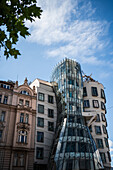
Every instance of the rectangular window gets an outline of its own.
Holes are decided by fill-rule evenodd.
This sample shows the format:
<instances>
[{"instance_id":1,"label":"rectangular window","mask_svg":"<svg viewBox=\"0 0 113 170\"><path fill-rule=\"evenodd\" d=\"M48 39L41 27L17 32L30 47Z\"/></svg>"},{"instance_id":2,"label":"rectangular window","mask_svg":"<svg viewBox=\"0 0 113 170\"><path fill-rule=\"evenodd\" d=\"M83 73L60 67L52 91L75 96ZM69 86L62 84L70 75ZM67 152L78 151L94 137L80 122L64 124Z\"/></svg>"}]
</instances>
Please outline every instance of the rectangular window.
<instances>
[{"instance_id":1,"label":"rectangular window","mask_svg":"<svg viewBox=\"0 0 113 170\"><path fill-rule=\"evenodd\" d=\"M54 122L49 122L48 120L48 131L54 131Z\"/></svg>"},{"instance_id":2,"label":"rectangular window","mask_svg":"<svg viewBox=\"0 0 113 170\"><path fill-rule=\"evenodd\" d=\"M44 105L42 105L38 104L38 112L40 113L44 113Z\"/></svg>"},{"instance_id":3,"label":"rectangular window","mask_svg":"<svg viewBox=\"0 0 113 170\"><path fill-rule=\"evenodd\" d=\"M98 96L97 87L91 87L92 95L93 96Z\"/></svg>"},{"instance_id":4,"label":"rectangular window","mask_svg":"<svg viewBox=\"0 0 113 170\"><path fill-rule=\"evenodd\" d=\"M8 98L8 96L4 96L4 100L3 103L6 104L7 104Z\"/></svg>"},{"instance_id":5,"label":"rectangular window","mask_svg":"<svg viewBox=\"0 0 113 170\"><path fill-rule=\"evenodd\" d=\"M44 94L39 92L38 95L38 100L43 101L44 101Z\"/></svg>"},{"instance_id":6,"label":"rectangular window","mask_svg":"<svg viewBox=\"0 0 113 170\"><path fill-rule=\"evenodd\" d=\"M0 104L2 101L2 95L0 95Z\"/></svg>"},{"instance_id":7,"label":"rectangular window","mask_svg":"<svg viewBox=\"0 0 113 170\"><path fill-rule=\"evenodd\" d=\"M37 126L40 127L44 127L44 118L42 118L38 117L37 120Z\"/></svg>"},{"instance_id":8,"label":"rectangular window","mask_svg":"<svg viewBox=\"0 0 113 170\"><path fill-rule=\"evenodd\" d=\"M107 134L106 126L102 125L104 135L105 134Z\"/></svg>"},{"instance_id":9,"label":"rectangular window","mask_svg":"<svg viewBox=\"0 0 113 170\"><path fill-rule=\"evenodd\" d=\"M75 117L74 115L69 115L68 123L69 122L70 123L74 123Z\"/></svg>"},{"instance_id":10,"label":"rectangular window","mask_svg":"<svg viewBox=\"0 0 113 170\"><path fill-rule=\"evenodd\" d=\"M105 94L103 89L101 89L101 98L105 99Z\"/></svg>"},{"instance_id":11,"label":"rectangular window","mask_svg":"<svg viewBox=\"0 0 113 170\"><path fill-rule=\"evenodd\" d=\"M95 126L95 133L97 134L101 134L101 127L99 126Z\"/></svg>"},{"instance_id":12,"label":"rectangular window","mask_svg":"<svg viewBox=\"0 0 113 170\"><path fill-rule=\"evenodd\" d=\"M101 114L101 118L103 122L104 121L105 123L106 119L105 116L102 112Z\"/></svg>"},{"instance_id":13,"label":"rectangular window","mask_svg":"<svg viewBox=\"0 0 113 170\"><path fill-rule=\"evenodd\" d=\"M89 100L84 100L84 103L83 104L84 108L89 108L90 107Z\"/></svg>"},{"instance_id":14,"label":"rectangular window","mask_svg":"<svg viewBox=\"0 0 113 170\"><path fill-rule=\"evenodd\" d=\"M104 139L106 147L109 147L108 140L108 139L104 137Z\"/></svg>"},{"instance_id":15,"label":"rectangular window","mask_svg":"<svg viewBox=\"0 0 113 170\"><path fill-rule=\"evenodd\" d=\"M100 122L100 115L98 113L97 116L96 122Z\"/></svg>"},{"instance_id":16,"label":"rectangular window","mask_svg":"<svg viewBox=\"0 0 113 170\"><path fill-rule=\"evenodd\" d=\"M64 152L75 152L76 148L75 145L76 147L75 142L67 142L66 147L66 151Z\"/></svg>"},{"instance_id":17,"label":"rectangular window","mask_svg":"<svg viewBox=\"0 0 113 170\"><path fill-rule=\"evenodd\" d=\"M106 163L106 160L105 153L100 153L101 158L103 163Z\"/></svg>"},{"instance_id":18,"label":"rectangular window","mask_svg":"<svg viewBox=\"0 0 113 170\"><path fill-rule=\"evenodd\" d=\"M44 142L44 132L41 132L37 131L37 142Z\"/></svg>"},{"instance_id":19,"label":"rectangular window","mask_svg":"<svg viewBox=\"0 0 113 170\"><path fill-rule=\"evenodd\" d=\"M29 101L27 100L26 99L25 104L28 108L29 106Z\"/></svg>"},{"instance_id":20,"label":"rectangular window","mask_svg":"<svg viewBox=\"0 0 113 170\"><path fill-rule=\"evenodd\" d=\"M48 95L48 103L52 103L53 105L53 96Z\"/></svg>"},{"instance_id":21,"label":"rectangular window","mask_svg":"<svg viewBox=\"0 0 113 170\"><path fill-rule=\"evenodd\" d=\"M24 121L24 113L21 113L20 116L20 123L23 123Z\"/></svg>"},{"instance_id":22,"label":"rectangular window","mask_svg":"<svg viewBox=\"0 0 113 170\"><path fill-rule=\"evenodd\" d=\"M68 136L75 136L76 134L75 128L68 128Z\"/></svg>"},{"instance_id":23,"label":"rectangular window","mask_svg":"<svg viewBox=\"0 0 113 170\"><path fill-rule=\"evenodd\" d=\"M13 166L22 167L22 169L25 165L25 157L24 153L14 153L13 162Z\"/></svg>"},{"instance_id":24,"label":"rectangular window","mask_svg":"<svg viewBox=\"0 0 113 170\"><path fill-rule=\"evenodd\" d=\"M95 108L99 108L99 104L98 100L94 100L92 101L93 103L93 107Z\"/></svg>"},{"instance_id":25,"label":"rectangular window","mask_svg":"<svg viewBox=\"0 0 113 170\"><path fill-rule=\"evenodd\" d=\"M96 138L97 148L103 148L103 143L102 139L97 139Z\"/></svg>"},{"instance_id":26,"label":"rectangular window","mask_svg":"<svg viewBox=\"0 0 113 170\"><path fill-rule=\"evenodd\" d=\"M44 148L37 147L36 150L36 159L43 159L44 153Z\"/></svg>"},{"instance_id":27,"label":"rectangular window","mask_svg":"<svg viewBox=\"0 0 113 170\"><path fill-rule=\"evenodd\" d=\"M29 119L29 114L26 114L25 119L25 123L27 123L28 125Z\"/></svg>"},{"instance_id":28,"label":"rectangular window","mask_svg":"<svg viewBox=\"0 0 113 170\"><path fill-rule=\"evenodd\" d=\"M22 105L23 105L23 99L19 99L19 104Z\"/></svg>"},{"instance_id":29,"label":"rectangular window","mask_svg":"<svg viewBox=\"0 0 113 170\"><path fill-rule=\"evenodd\" d=\"M92 125L90 125L89 128L90 132L92 132Z\"/></svg>"},{"instance_id":30,"label":"rectangular window","mask_svg":"<svg viewBox=\"0 0 113 170\"><path fill-rule=\"evenodd\" d=\"M87 96L87 92L86 87L83 87L83 97Z\"/></svg>"},{"instance_id":31,"label":"rectangular window","mask_svg":"<svg viewBox=\"0 0 113 170\"><path fill-rule=\"evenodd\" d=\"M111 157L109 151L107 151L107 155L108 155L109 162L111 162Z\"/></svg>"},{"instance_id":32,"label":"rectangular window","mask_svg":"<svg viewBox=\"0 0 113 170\"><path fill-rule=\"evenodd\" d=\"M0 114L0 121L3 122L5 121L5 116L6 112L4 111L3 110Z\"/></svg>"},{"instance_id":33,"label":"rectangular window","mask_svg":"<svg viewBox=\"0 0 113 170\"><path fill-rule=\"evenodd\" d=\"M2 138L3 131L1 130L0 130L0 141Z\"/></svg>"},{"instance_id":34,"label":"rectangular window","mask_svg":"<svg viewBox=\"0 0 113 170\"><path fill-rule=\"evenodd\" d=\"M48 117L53 118L54 118L54 110L52 109L48 109Z\"/></svg>"},{"instance_id":35,"label":"rectangular window","mask_svg":"<svg viewBox=\"0 0 113 170\"><path fill-rule=\"evenodd\" d=\"M101 103L101 109L104 110L105 110L105 105L102 101Z\"/></svg>"}]
</instances>

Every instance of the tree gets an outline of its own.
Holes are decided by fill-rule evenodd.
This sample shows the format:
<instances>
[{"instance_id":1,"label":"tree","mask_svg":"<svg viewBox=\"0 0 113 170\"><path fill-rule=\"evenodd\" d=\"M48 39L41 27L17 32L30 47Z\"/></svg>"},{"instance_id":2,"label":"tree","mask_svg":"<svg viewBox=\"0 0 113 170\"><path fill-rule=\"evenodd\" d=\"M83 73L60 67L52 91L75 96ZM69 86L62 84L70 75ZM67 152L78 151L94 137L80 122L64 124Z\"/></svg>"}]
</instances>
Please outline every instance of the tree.
<instances>
[{"instance_id":1,"label":"tree","mask_svg":"<svg viewBox=\"0 0 113 170\"><path fill-rule=\"evenodd\" d=\"M0 38L0 49L3 48L4 53L4 57L5 55L7 60L10 57L8 56L12 56L16 59L19 54L20 56L20 51L13 47L15 46L19 39L19 36L21 36L25 38L31 34L28 32L28 28L25 25L25 21L27 20L33 22L37 16L40 20L40 17L42 12L41 8L36 6L36 0L0 0Z\"/></svg>"}]
</instances>

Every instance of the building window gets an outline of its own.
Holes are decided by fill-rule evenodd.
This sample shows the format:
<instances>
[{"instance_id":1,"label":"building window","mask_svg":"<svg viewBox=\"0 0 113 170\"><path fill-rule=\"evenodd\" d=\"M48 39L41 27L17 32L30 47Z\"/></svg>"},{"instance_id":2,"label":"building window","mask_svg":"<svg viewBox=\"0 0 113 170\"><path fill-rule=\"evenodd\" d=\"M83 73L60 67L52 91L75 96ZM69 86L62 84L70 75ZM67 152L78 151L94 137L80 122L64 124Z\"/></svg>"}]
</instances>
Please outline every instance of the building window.
<instances>
[{"instance_id":1,"label":"building window","mask_svg":"<svg viewBox=\"0 0 113 170\"><path fill-rule=\"evenodd\" d=\"M28 92L24 90L24 91L19 92L22 94L29 95L29 93Z\"/></svg>"},{"instance_id":2,"label":"building window","mask_svg":"<svg viewBox=\"0 0 113 170\"><path fill-rule=\"evenodd\" d=\"M44 142L44 132L41 132L37 131L37 142Z\"/></svg>"},{"instance_id":3,"label":"building window","mask_svg":"<svg viewBox=\"0 0 113 170\"><path fill-rule=\"evenodd\" d=\"M84 136L83 129L77 129L77 136L83 137Z\"/></svg>"},{"instance_id":4,"label":"building window","mask_svg":"<svg viewBox=\"0 0 113 170\"><path fill-rule=\"evenodd\" d=\"M69 119L68 122L70 123L74 123L75 119L75 116L73 115L69 115Z\"/></svg>"},{"instance_id":5,"label":"building window","mask_svg":"<svg viewBox=\"0 0 113 170\"><path fill-rule=\"evenodd\" d=\"M92 132L92 125L90 125L89 128L90 132Z\"/></svg>"},{"instance_id":6,"label":"building window","mask_svg":"<svg viewBox=\"0 0 113 170\"><path fill-rule=\"evenodd\" d=\"M89 108L90 107L89 100L84 100L84 105L83 103L84 108Z\"/></svg>"},{"instance_id":7,"label":"building window","mask_svg":"<svg viewBox=\"0 0 113 170\"><path fill-rule=\"evenodd\" d=\"M93 96L98 96L97 87L91 87L92 95Z\"/></svg>"},{"instance_id":8,"label":"building window","mask_svg":"<svg viewBox=\"0 0 113 170\"><path fill-rule=\"evenodd\" d=\"M0 130L0 141L2 138L3 130Z\"/></svg>"},{"instance_id":9,"label":"building window","mask_svg":"<svg viewBox=\"0 0 113 170\"><path fill-rule=\"evenodd\" d=\"M107 134L106 126L102 125L103 129L103 133L106 134Z\"/></svg>"},{"instance_id":10,"label":"building window","mask_svg":"<svg viewBox=\"0 0 113 170\"><path fill-rule=\"evenodd\" d=\"M24 113L21 113L20 116L20 123L23 123L24 121Z\"/></svg>"},{"instance_id":11,"label":"building window","mask_svg":"<svg viewBox=\"0 0 113 170\"><path fill-rule=\"evenodd\" d=\"M48 131L54 131L54 122L49 122L48 120Z\"/></svg>"},{"instance_id":12,"label":"building window","mask_svg":"<svg viewBox=\"0 0 113 170\"><path fill-rule=\"evenodd\" d=\"M75 136L76 134L75 128L68 128L68 136Z\"/></svg>"},{"instance_id":13,"label":"building window","mask_svg":"<svg viewBox=\"0 0 113 170\"><path fill-rule=\"evenodd\" d=\"M28 108L29 106L29 101L27 100L26 99L25 104Z\"/></svg>"},{"instance_id":14,"label":"building window","mask_svg":"<svg viewBox=\"0 0 113 170\"><path fill-rule=\"evenodd\" d=\"M109 147L108 140L108 139L104 137L104 139L106 147Z\"/></svg>"},{"instance_id":15,"label":"building window","mask_svg":"<svg viewBox=\"0 0 113 170\"><path fill-rule=\"evenodd\" d=\"M38 95L38 100L43 101L44 101L44 94L39 92Z\"/></svg>"},{"instance_id":16,"label":"building window","mask_svg":"<svg viewBox=\"0 0 113 170\"><path fill-rule=\"evenodd\" d=\"M2 95L0 95L0 104L2 100Z\"/></svg>"},{"instance_id":17,"label":"building window","mask_svg":"<svg viewBox=\"0 0 113 170\"><path fill-rule=\"evenodd\" d=\"M13 166L21 167L25 166L25 155L22 153L14 153L13 162Z\"/></svg>"},{"instance_id":18,"label":"building window","mask_svg":"<svg viewBox=\"0 0 113 170\"><path fill-rule=\"evenodd\" d=\"M3 103L6 104L7 104L8 98L8 96L4 96L4 100Z\"/></svg>"},{"instance_id":19,"label":"building window","mask_svg":"<svg viewBox=\"0 0 113 170\"><path fill-rule=\"evenodd\" d=\"M48 117L53 118L54 118L54 110L52 109L48 109Z\"/></svg>"},{"instance_id":20,"label":"building window","mask_svg":"<svg viewBox=\"0 0 113 170\"><path fill-rule=\"evenodd\" d=\"M5 120L5 116L6 112L5 111L1 111L3 112L0 112L0 122L4 122Z\"/></svg>"},{"instance_id":21,"label":"building window","mask_svg":"<svg viewBox=\"0 0 113 170\"><path fill-rule=\"evenodd\" d=\"M44 113L44 105L42 105L38 104L38 112L40 113Z\"/></svg>"},{"instance_id":22,"label":"building window","mask_svg":"<svg viewBox=\"0 0 113 170\"><path fill-rule=\"evenodd\" d=\"M98 113L97 116L96 122L100 122L100 115Z\"/></svg>"},{"instance_id":23,"label":"building window","mask_svg":"<svg viewBox=\"0 0 113 170\"><path fill-rule=\"evenodd\" d=\"M101 134L101 127L99 126L95 126L95 133L97 134Z\"/></svg>"},{"instance_id":24,"label":"building window","mask_svg":"<svg viewBox=\"0 0 113 170\"><path fill-rule=\"evenodd\" d=\"M103 89L101 89L101 98L105 99L105 94Z\"/></svg>"},{"instance_id":25,"label":"building window","mask_svg":"<svg viewBox=\"0 0 113 170\"><path fill-rule=\"evenodd\" d=\"M105 110L105 105L102 101L101 103L101 109L104 110Z\"/></svg>"},{"instance_id":26,"label":"building window","mask_svg":"<svg viewBox=\"0 0 113 170\"><path fill-rule=\"evenodd\" d=\"M93 107L95 108L99 108L99 104L98 100L94 100L92 101L93 103Z\"/></svg>"},{"instance_id":27,"label":"building window","mask_svg":"<svg viewBox=\"0 0 113 170\"><path fill-rule=\"evenodd\" d=\"M109 151L107 151L108 159L110 163L111 161L111 157Z\"/></svg>"},{"instance_id":28,"label":"building window","mask_svg":"<svg viewBox=\"0 0 113 170\"><path fill-rule=\"evenodd\" d=\"M101 118L103 122L104 121L105 123L106 119L105 116L102 112L101 114Z\"/></svg>"},{"instance_id":29,"label":"building window","mask_svg":"<svg viewBox=\"0 0 113 170\"><path fill-rule=\"evenodd\" d=\"M36 159L43 159L44 152L44 148L37 147L36 150Z\"/></svg>"},{"instance_id":30,"label":"building window","mask_svg":"<svg viewBox=\"0 0 113 170\"><path fill-rule=\"evenodd\" d=\"M101 153L100 151L100 155L103 163L106 163L106 160L105 153Z\"/></svg>"},{"instance_id":31,"label":"building window","mask_svg":"<svg viewBox=\"0 0 113 170\"><path fill-rule=\"evenodd\" d=\"M74 146L76 146L75 143L76 142L67 142L66 147L66 151L64 152L75 152L76 147Z\"/></svg>"},{"instance_id":32,"label":"building window","mask_svg":"<svg viewBox=\"0 0 113 170\"><path fill-rule=\"evenodd\" d=\"M87 96L87 92L86 87L83 87L83 97Z\"/></svg>"},{"instance_id":33,"label":"building window","mask_svg":"<svg viewBox=\"0 0 113 170\"><path fill-rule=\"evenodd\" d=\"M68 81L69 86L70 85L74 85L74 80L70 79Z\"/></svg>"},{"instance_id":34,"label":"building window","mask_svg":"<svg viewBox=\"0 0 113 170\"><path fill-rule=\"evenodd\" d=\"M23 105L23 99L19 99L19 104L22 105Z\"/></svg>"},{"instance_id":35,"label":"building window","mask_svg":"<svg viewBox=\"0 0 113 170\"><path fill-rule=\"evenodd\" d=\"M101 139L96 139L97 147L98 148L103 148L103 140Z\"/></svg>"},{"instance_id":36,"label":"building window","mask_svg":"<svg viewBox=\"0 0 113 170\"><path fill-rule=\"evenodd\" d=\"M53 96L48 95L48 103L52 103L53 105Z\"/></svg>"},{"instance_id":37,"label":"building window","mask_svg":"<svg viewBox=\"0 0 113 170\"><path fill-rule=\"evenodd\" d=\"M27 123L28 125L29 119L29 114L26 114L25 119L25 123Z\"/></svg>"},{"instance_id":38,"label":"building window","mask_svg":"<svg viewBox=\"0 0 113 170\"><path fill-rule=\"evenodd\" d=\"M37 126L40 127L44 127L44 118L42 118L38 117L37 120Z\"/></svg>"},{"instance_id":39,"label":"building window","mask_svg":"<svg viewBox=\"0 0 113 170\"><path fill-rule=\"evenodd\" d=\"M66 170L72 170L73 166L73 160L67 160L69 161L65 161L67 162L66 165Z\"/></svg>"},{"instance_id":40,"label":"building window","mask_svg":"<svg viewBox=\"0 0 113 170\"><path fill-rule=\"evenodd\" d=\"M18 142L25 143L27 143L27 131L22 130L20 131L19 132Z\"/></svg>"}]
</instances>

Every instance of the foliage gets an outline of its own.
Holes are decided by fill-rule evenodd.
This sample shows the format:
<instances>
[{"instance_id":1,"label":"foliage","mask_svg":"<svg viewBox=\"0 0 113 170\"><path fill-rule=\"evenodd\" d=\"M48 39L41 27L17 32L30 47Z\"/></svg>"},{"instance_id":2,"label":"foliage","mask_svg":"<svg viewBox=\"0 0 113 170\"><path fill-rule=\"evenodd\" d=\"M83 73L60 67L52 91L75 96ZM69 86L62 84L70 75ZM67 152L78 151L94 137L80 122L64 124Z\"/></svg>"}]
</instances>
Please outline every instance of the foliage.
<instances>
[{"instance_id":1,"label":"foliage","mask_svg":"<svg viewBox=\"0 0 113 170\"><path fill-rule=\"evenodd\" d=\"M0 38L0 49L3 48L4 54L8 60L9 56L13 56L16 59L19 54L20 56L20 51L15 48L12 46L18 42L19 36L21 36L25 38L31 34L28 32L28 28L25 25L25 21L27 20L32 22L37 16L40 20L40 17L42 12L41 8L36 6L36 0L0 0Z\"/></svg>"}]
</instances>

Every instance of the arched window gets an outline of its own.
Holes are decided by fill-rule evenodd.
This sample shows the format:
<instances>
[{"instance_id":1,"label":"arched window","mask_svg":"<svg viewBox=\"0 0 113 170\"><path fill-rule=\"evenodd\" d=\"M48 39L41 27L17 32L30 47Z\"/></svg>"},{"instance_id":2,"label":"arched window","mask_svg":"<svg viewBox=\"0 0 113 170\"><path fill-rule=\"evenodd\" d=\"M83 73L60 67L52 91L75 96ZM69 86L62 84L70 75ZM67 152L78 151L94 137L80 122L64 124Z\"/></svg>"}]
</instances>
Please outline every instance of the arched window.
<instances>
[{"instance_id":1,"label":"arched window","mask_svg":"<svg viewBox=\"0 0 113 170\"><path fill-rule=\"evenodd\" d=\"M24 90L20 92L21 94L30 95L28 94L30 93L25 90Z\"/></svg>"},{"instance_id":2,"label":"arched window","mask_svg":"<svg viewBox=\"0 0 113 170\"><path fill-rule=\"evenodd\" d=\"M27 143L27 131L23 130L21 130L20 132L19 130L18 142L25 143Z\"/></svg>"}]
</instances>

